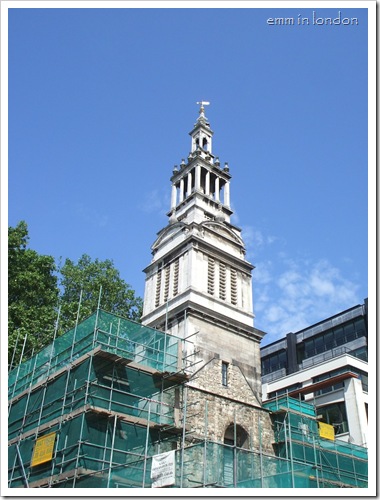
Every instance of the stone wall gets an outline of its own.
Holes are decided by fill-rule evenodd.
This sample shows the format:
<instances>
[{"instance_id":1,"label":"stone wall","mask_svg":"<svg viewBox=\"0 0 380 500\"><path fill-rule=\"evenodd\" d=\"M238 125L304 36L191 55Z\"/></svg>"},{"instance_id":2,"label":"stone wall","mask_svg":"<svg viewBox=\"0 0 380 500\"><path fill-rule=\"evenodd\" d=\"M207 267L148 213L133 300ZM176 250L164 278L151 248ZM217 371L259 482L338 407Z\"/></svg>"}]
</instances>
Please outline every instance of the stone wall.
<instances>
[{"instance_id":1,"label":"stone wall","mask_svg":"<svg viewBox=\"0 0 380 500\"><path fill-rule=\"evenodd\" d=\"M232 363L228 365L228 379L227 386L222 385L222 360L214 358L207 362L192 378L188 384L186 401L186 427L189 431L188 437L190 442L195 442L200 439L206 439L223 443L226 436L226 432L229 427L236 425L240 433L246 433L246 439L243 447L257 451L261 450L265 453L273 454L273 448L272 444L274 440L271 421L268 412L262 409L255 395L242 372L240 367Z\"/></svg>"}]
</instances>

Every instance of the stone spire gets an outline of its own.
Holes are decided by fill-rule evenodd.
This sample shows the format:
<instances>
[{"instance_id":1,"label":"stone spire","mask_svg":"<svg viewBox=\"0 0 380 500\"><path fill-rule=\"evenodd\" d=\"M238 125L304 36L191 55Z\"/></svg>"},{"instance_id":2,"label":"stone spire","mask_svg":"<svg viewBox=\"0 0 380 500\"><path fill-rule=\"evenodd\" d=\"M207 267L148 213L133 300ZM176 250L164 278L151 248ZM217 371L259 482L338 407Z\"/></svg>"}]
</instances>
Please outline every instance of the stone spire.
<instances>
[{"instance_id":1,"label":"stone spire","mask_svg":"<svg viewBox=\"0 0 380 500\"><path fill-rule=\"evenodd\" d=\"M220 168L220 159L212 154L212 142L213 132L210 127L210 123L205 115L205 106L211 104L206 101L200 101L199 117L190 133L191 139L191 149L186 162L183 158L178 168L177 164L173 170L173 175L171 179L172 185L171 207L168 216L172 222L174 210L178 219L186 212L189 218L198 222L217 217L229 222L232 212L230 208L230 177L229 169L226 163L224 168ZM189 210L190 205L192 209L190 214Z\"/></svg>"},{"instance_id":2,"label":"stone spire","mask_svg":"<svg viewBox=\"0 0 380 500\"><path fill-rule=\"evenodd\" d=\"M167 352L170 356L170 334L183 339L181 363L177 370L185 369L188 376L186 399L188 405L199 405L202 411L187 412L186 421L198 439L205 435L205 414L216 416L207 431L210 438L227 443L231 441L231 421L247 442L258 443L259 432L252 424L258 422L270 433L271 424L267 413L261 414L260 341L264 333L254 327L251 273L254 267L245 259L245 248L240 229L230 222L230 176L228 164L221 168L219 159L213 154L212 143L213 132L205 115L206 101L200 101L199 116L191 133L191 150L187 158L173 169L171 205L168 224L159 231L152 247L152 260L144 270L146 276L142 324L168 332L166 340ZM179 421L184 403L178 401Z\"/></svg>"},{"instance_id":3,"label":"stone spire","mask_svg":"<svg viewBox=\"0 0 380 500\"><path fill-rule=\"evenodd\" d=\"M234 322L237 330L247 328L250 336L253 331L253 310L251 284L251 272L254 266L245 260L245 247L241 235L241 229L231 223L230 218L233 212L230 207L230 171L227 163L222 167L218 157L214 156L212 149L213 132L205 115L205 106L210 104L206 101L200 101L199 117L190 133L191 139L191 149L186 162L185 158L173 169L170 211L168 213L168 225L159 231L158 236L152 247L152 262L145 270L147 277L144 304L143 323L160 328L165 324L165 318L170 318L181 311L190 314L190 310L197 314L209 315L212 324L216 315L220 321Z\"/></svg>"},{"instance_id":4,"label":"stone spire","mask_svg":"<svg viewBox=\"0 0 380 500\"><path fill-rule=\"evenodd\" d=\"M247 386L253 403L259 405L261 388L259 343L264 333L254 328L254 321L251 273L254 267L246 258L245 246L241 234L241 229L231 223L230 192L230 173L227 163L222 167L218 158L213 154L212 143L213 132L204 111L207 102L201 100L198 118L191 133L191 149L188 158L175 167L171 178L172 193L168 224L159 231L152 247L152 260L144 270L146 277L142 323L153 328L165 329L168 333L192 341L184 344L184 359L191 360L199 376L199 367L203 362L205 369L202 383L206 388L214 377L209 370L216 370L217 383L215 387L224 395L226 387L219 378L228 364L236 379L231 385L230 397L235 397L243 386Z\"/></svg>"}]
</instances>

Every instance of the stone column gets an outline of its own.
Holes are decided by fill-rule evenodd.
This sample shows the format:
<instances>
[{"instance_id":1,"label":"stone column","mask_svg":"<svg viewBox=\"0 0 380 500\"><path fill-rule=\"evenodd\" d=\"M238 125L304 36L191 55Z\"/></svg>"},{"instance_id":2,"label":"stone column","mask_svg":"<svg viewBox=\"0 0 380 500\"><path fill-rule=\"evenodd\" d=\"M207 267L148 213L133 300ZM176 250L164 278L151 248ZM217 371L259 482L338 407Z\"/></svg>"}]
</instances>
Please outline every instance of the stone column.
<instances>
[{"instance_id":1,"label":"stone column","mask_svg":"<svg viewBox=\"0 0 380 500\"><path fill-rule=\"evenodd\" d=\"M177 194L177 189L175 185L176 184L172 184L171 201L171 209L175 208L176 204Z\"/></svg>"},{"instance_id":2,"label":"stone column","mask_svg":"<svg viewBox=\"0 0 380 500\"><path fill-rule=\"evenodd\" d=\"M187 177L187 196L190 196L191 194L192 177L192 173L190 171Z\"/></svg>"},{"instance_id":3,"label":"stone column","mask_svg":"<svg viewBox=\"0 0 380 500\"><path fill-rule=\"evenodd\" d=\"M215 201L220 201L220 178L217 176L216 175L215 182Z\"/></svg>"},{"instance_id":4,"label":"stone column","mask_svg":"<svg viewBox=\"0 0 380 500\"><path fill-rule=\"evenodd\" d=\"M210 172L208 171L206 172L205 187L205 195L209 195L210 193Z\"/></svg>"},{"instance_id":5,"label":"stone column","mask_svg":"<svg viewBox=\"0 0 380 500\"><path fill-rule=\"evenodd\" d=\"M181 203L184 199L184 180L182 177L180 180L180 188L179 199L179 203Z\"/></svg>"},{"instance_id":6,"label":"stone column","mask_svg":"<svg viewBox=\"0 0 380 500\"><path fill-rule=\"evenodd\" d=\"M201 166L198 164L195 169L195 190L200 190L201 186Z\"/></svg>"},{"instance_id":7,"label":"stone column","mask_svg":"<svg viewBox=\"0 0 380 500\"><path fill-rule=\"evenodd\" d=\"M229 181L226 181L224 188L224 205L228 206L229 208L230 204L230 185Z\"/></svg>"}]
</instances>

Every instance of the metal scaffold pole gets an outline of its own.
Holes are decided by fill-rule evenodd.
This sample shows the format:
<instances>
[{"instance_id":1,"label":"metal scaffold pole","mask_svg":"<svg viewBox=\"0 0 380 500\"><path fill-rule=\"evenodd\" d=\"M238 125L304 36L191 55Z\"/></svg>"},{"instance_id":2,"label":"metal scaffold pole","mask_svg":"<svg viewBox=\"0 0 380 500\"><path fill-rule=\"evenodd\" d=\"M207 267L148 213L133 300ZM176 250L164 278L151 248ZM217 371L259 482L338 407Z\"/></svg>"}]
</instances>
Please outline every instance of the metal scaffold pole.
<instances>
[{"instance_id":1,"label":"metal scaffold pole","mask_svg":"<svg viewBox=\"0 0 380 500\"><path fill-rule=\"evenodd\" d=\"M26 402L25 407L23 419L20 429L20 435L21 435L25 425L28 413L27 412L28 410L31 393L31 389L33 384L33 381L35 370L37 360L37 356L35 359L35 360L32 373Z\"/></svg>"},{"instance_id":2,"label":"metal scaffold pole","mask_svg":"<svg viewBox=\"0 0 380 500\"><path fill-rule=\"evenodd\" d=\"M80 294L79 302L77 312L75 326L73 334L72 347L71 345L70 361L71 361L73 356L76 338L77 330L79 321L81 305L82 301L83 289L81 289Z\"/></svg>"},{"instance_id":3,"label":"metal scaffold pole","mask_svg":"<svg viewBox=\"0 0 380 500\"><path fill-rule=\"evenodd\" d=\"M258 414L258 421L259 441L259 446L260 466L260 471L261 485L262 489L264 487L263 476L263 465L262 446L262 438L261 431L262 433L261 426L261 416L259 412Z\"/></svg>"},{"instance_id":4,"label":"metal scaffold pole","mask_svg":"<svg viewBox=\"0 0 380 500\"><path fill-rule=\"evenodd\" d=\"M207 467L207 442L208 422L208 402L206 399L205 404L205 416L204 443L203 464L203 486L204 488L207 483L206 479Z\"/></svg>"},{"instance_id":5,"label":"metal scaffold pole","mask_svg":"<svg viewBox=\"0 0 380 500\"><path fill-rule=\"evenodd\" d=\"M285 415L283 423L284 433L285 451L285 457L288 462L289 459L288 449L288 445L287 430L286 415Z\"/></svg>"},{"instance_id":6,"label":"metal scaffold pole","mask_svg":"<svg viewBox=\"0 0 380 500\"><path fill-rule=\"evenodd\" d=\"M147 427L145 445L144 454L144 458L143 477L142 488L145 488L146 477L147 459L148 450L149 438L149 430L150 418L151 408L151 404L149 401L148 408L148 416Z\"/></svg>"},{"instance_id":7,"label":"metal scaffold pole","mask_svg":"<svg viewBox=\"0 0 380 500\"><path fill-rule=\"evenodd\" d=\"M165 322L164 341L163 360L163 362L162 371L165 372L166 362L166 357L167 343L167 339L168 321L168 302L167 300L166 307L166 317Z\"/></svg>"},{"instance_id":8,"label":"metal scaffold pole","mask_svg":"<svg viewBox=\"0 0 380 500\"><path fill-rule=\"evenodd\" d=\"M109 469L107 483L107 488L110 488L111 477L112 473L112 469L113 455L114 449L115 437L117 425L117 415L114 416L114 421L112 438L111 445L111 449L109 461Z\"/></svg>"},{"instance_id":9,"label":"metal scaffold pole","mask_svg":"<svg viewBox=\"0 0 380 500\"><path fill-rule=\"evenodd\" d=\"M18 459L19 460L22 472L23 478L25 485L26 488L29 488L29 485L22 459L18 444L16 444L16 451Z\"/></svg>"},{"instance_id":10,"label":"metal scaffold pole","mask_svg":"<svg viewBox=\"0 0 380 500\"><path fill-rule=\"evenodd\" d=\"M236 422L236 408L234 411L234 435L233 462L233 480L234 486L236 489L237 483L237 441Z\"/></svg>"},{"instance_id":11,"label":"metal scaffold pole","mask_svg":"<svg viewBox=\"0 0 380 500\"><path fill-rule=\"evenodd\" d=\"M186 434L186 423L187 401L187 395L188 389L186 385L185 385L184 389L184 393L183 416L182 420L183 424L182 435L181 456L181 463L180 484L180 488L184 487L183 486L184 461L185 436Z\"/></svg>"},{"instance_id":12,"label":"metal scaffold pole","mask_svg":"<svg viewBox=\"0 0 380 500\"><path fill-rule=\"evenodd\" d=\"M54 344L58 329L59 320L60 312L60 307L59 309L57 319L55 327L53 341L51 345L50 353L49 357L48 368L46 375L46 382L44 386L41 404L40 405L40 409L38 422L36 432L37 435L40 425L42 416L44 409L46 396L48 385L48 379L50 374L52 362L54 351ZM65 392L63 398L63 406L67 391L67 382L66 385ZM68 379L68 374L66 374L66 375ZM63 409L62 414L63 416Z\"/></svg>"},{"instance_id":13,"label":"metal scaffold pole","mask_svg":"<svg viewBox=\"0 0 380 500\"><path fill-rule=\"evenodd\" d=\"M75 466L75 473L73 479L73 487L75 487L77 478L77 473L80 459L81 455L81 451L83 442L82 439L86 416L86 407L89 395L90 379L92 367L93 359L93 353L89 358L87 377L85 383L85 391L83 408L83 412L81 418L80 433L78 441L78 448ZM97 331L98 317L100 300L101 296L101 286L100 289L98 302L98 305L95 322L93 336L92 348L94 348Z\"/></svg>"},{"instance_id":14,"label":"metal scaffold pole","mask_svg":"<svg viewBox=\"0 0 380 500\"><path fill-rule=\"evenodd\" d=\"M93 343L93 348L95 347L95 343L97 339L98 320L99 318L100 307L102 292L102 286L100 286L98 300L96 315L94 330Z\"/></svg>"},{"instance_id":15,"label":"metal scaffold pole","mask_svg":"<svg viewBox=\"0 0 380 500\"><path fill-rule=\"evenodd\" d=\"M118 350L118 343L120 336L120 330L121 318L118 319L118 324L116 337L115 344L115 351L117 354Z\"/></svg>"},{"instance_id":16,"label":"metal scaffold pole","mask_svg":"<svg viewBox=\"0 0 380 500\"><path fill-rule=\"evenodd\" d=\"M358 483L356 470L354 456L352 448L351 449L352 462L353 468L354 478L356 487L358 487Z\"/></svg>"},{"instance_id":17,"label":"metal scaffold pole","mask_svg":"<svg viewBox=\"0 0 380 500\"><path fill-rule=\"evenodd\" d=\"M293 452L292 445L291 422L290 424L290 421L289 414L288 412L286 418L288 418L289 438L289 451L290 455L291 475L291 479L293 489L295 487L294 474Z\"/></svg>"},{"instance_id":18,"label":"metal scaffold pole","mask_svg":"<svg viewBox=\"0 0 380 500\"><path fill-rule=\"evenodd\" d=\"M15 345L13 351L11 362L9 366L8 371L11 371L13 368L14 357L15 357L17 347L19 338L20 331L18 328L17 333L17 335Z\"/></svg>"},{"instance_id":19,"label":"metal scaffold pole","mask_svg":"<svg viewBox=\"0 0 380 500\"><path fill-rule=\"evenodd\" d=\"M24 353L24 351L28 335L26 334L25 336L21 354L19 363L17 369L16 377L15 377L13 389L11 399L12 400L14 396L16 389L16 385L17 385L20 368L20 364L21 364ZM8 412L8 417L10 412L12 404L10 404Z\"/></svg>"},{"instance_id":20,"label":"metal scaffold pole","mask_svg":"<svg viewBox=\"0 0 380 500\"><path fill-rule=\"evenodd\" d=\"M315 442L315 436L313 436L313 441L314 459L315 464L316 476L317 488L319 488L319 473L317 459L316 449Z\"/></svg>"}]
</instances>

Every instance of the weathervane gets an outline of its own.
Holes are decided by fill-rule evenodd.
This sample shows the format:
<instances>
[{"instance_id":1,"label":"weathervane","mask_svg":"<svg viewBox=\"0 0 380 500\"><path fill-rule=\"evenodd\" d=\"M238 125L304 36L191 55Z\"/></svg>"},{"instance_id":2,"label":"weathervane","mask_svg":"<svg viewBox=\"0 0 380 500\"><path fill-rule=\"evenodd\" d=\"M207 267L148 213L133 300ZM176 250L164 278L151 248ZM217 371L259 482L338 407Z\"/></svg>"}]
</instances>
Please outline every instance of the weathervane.
<instances>
[{"instance_id":1,"label":"weathervane","mask_svg":"<svg viewBox=\"0 0 380 500\"><path fill-rule=\"evenodd\" d=\"M204 106L206 105L210 105L210 102L206 101L200 101L196 103L201 106L199 112L201 114L205 113L204 112Z\"/></svg>"}]
</instances>

